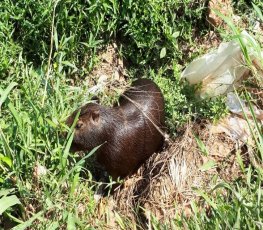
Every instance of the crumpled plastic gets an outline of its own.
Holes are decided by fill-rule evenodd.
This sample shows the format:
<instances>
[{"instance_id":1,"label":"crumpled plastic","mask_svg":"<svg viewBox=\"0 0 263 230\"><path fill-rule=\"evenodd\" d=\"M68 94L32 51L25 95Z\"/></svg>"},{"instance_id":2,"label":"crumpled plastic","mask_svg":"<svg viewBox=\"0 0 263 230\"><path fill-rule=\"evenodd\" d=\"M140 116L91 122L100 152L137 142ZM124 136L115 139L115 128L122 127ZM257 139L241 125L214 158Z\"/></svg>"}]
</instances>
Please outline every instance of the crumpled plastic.
<instances>
[{"instance_id":1,"label":"crumpled plastic","mask_svg":"<svg viewBox=\"0 0 263 230\"><path fill-rule=\"evenodd\" d=\"M242 117L245 118L244 114L246 114L249 119L253 119L249 106L245 103L245 101L239 98L238 97L235 93L231 92L227 94L227 96L226 105L229 110L229 111ZM258 121L263 121L263 111L259 109L254 105L251 103L252 108L256 119L260 120Z\"/></svg>"},{"instance_id":2,"label":"crumpled plastic","mask_svg":"<svg viewBox=\"0 0 263 230\"><path fill-rule=\"evenodd\" d=\"M240 114L242 112L242 108L246 107L245 106L245 102L237 97L234 93L231 92L227 94L227 98L226 105L229 110L233 113Z\"/></svg>"},{"instance_id":3,"label":"crumpled plastic","mask_svg":"<svg viewBox=\"0 0 263 230\"><path fill-rule=\"evenodd\" d=\"M253 142L252 134L250 129L254 129L255 123L254 119L251 114L250 108L249 107L244 100L240 99L235 93L231 92L227 94L227 98L226 105L229 110L232 114L231 114L224 118L219 121L216 125L212 125L210 128L210 133L223 133L223 132L233 140L236 141L241 141L244 143L248 143L252 144ZM257 108L256 106L252 105L253 111L258 122L263 122L263 111Z\"/></svg>"},{"instance_id":4,"label":"crumpled plastic","mask_svg":"<svg viewBox=\"0 0 263 230\"><path fill-rule=\"evenodd\" d=\"M196 59L188 65L182 73L181 77L186 79L191 84L202 83L202 87L199 93L202 98L208 97L212 97L227 93L233 91L234 87L238 86L242 80L248 77L250 70L246 67L245 62L244 56L241 49L240 44L237 39L236 39L226 43L221 43L218 49L205 55L201 57ZM256 42L246 31L242 31L241 36L242 42L245 44L248 51L248 54L253 64L256 64L256 68L263 69L261 64L256 57L259 56L263 57L263 52L259 53L252 48L254 44L256 47Z\"/></svg>"},{"instance_id":5,"label":"crumpled plastic","mask_svg":"<svg viewBox=\"0 0 263 230\"><path fill-rule=\"evenodd\" d=\"M252 138L248 123L247 122L246 120L237 116L230 115L220 120L217 125L212 125L210 128L210 132L214 134L217 133L224 133L228 136L234 141L242 141L243 143L252 142Z\"/></svg>"}]
</instances>

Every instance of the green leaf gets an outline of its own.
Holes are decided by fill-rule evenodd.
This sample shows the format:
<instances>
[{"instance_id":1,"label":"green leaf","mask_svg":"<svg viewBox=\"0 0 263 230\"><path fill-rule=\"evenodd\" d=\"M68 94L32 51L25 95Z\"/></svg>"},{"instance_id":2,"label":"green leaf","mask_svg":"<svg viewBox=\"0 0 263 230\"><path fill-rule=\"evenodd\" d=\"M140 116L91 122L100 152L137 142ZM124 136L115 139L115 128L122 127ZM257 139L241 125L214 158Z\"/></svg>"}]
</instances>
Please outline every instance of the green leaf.
<instances>
[{"instance_id":1,"label":"green leaf","mask_svg":"<svg viewBox=\"0 0 263 230\"><path fill-rule=\"evenodd\" d=\"M220 188L224 188L228 189L232 191L232 189L230 185L224 182L220 182L222 183L219 183L215 186L214 187L211 191L213 191Z\"/></svg>"},{"instance_id":2,"label":"green leaf","mask_svg":"<svg viewBox=\"0 0 263 230\"><path fill-rule=\"evenodd\" d=\"M44 212L42 211L39 212L33 216L28 220L27 221L22 223L23 224L20 224L17 226L11 229L14 230L23 230L29 227L30 227L30 226L34 221L42 216Z\"/></svg>"},{"instance_id":3,"label":"green leaf","mask_svg":"<svg viewBox=\"0 0 263 230\"><path fill-rule=\"evenodd\" d=\"M3 91L2 91L0 99L0 110L2 105L4 103L7 98L8 95L11 91L17 84L16 82L11 82L7 88Z\"/></svg>"},{"instance_id":4,"label":"green leaf","mask_svg":"<svg viewBox=\"0 0 263 230\"><path fill-rule=\"evenodd\" d=\"M74 69L74 70L78 70L76 66L68 61L62 61L61 63Z\"/></svg>"},{"instance_id":5,"label":"green leaf","mask_svg":"<svg viewBox=\"0 0 263 230\"><path fill-rule=\"evenodd\" d=\"M113 212L115 213L115 217L118 224L121 229L126 229L125 226L124 221L117 212Z\"/></svg>"},{"instance_id":6,"label":"green leaf","mask_svg":"<svg viewBox=\"0 0 263 230\"><path fill-rule=\"evenodd\" d=\"M10 167L12 166L12 160L8 157L1 154L0 155L0 163L1 161L5 163Z\"/></svg>"},{"instance_id":7,"label":"green leaf","mask_svg":"<svg viewBox=\"0 0 263 230\"><path fill-rule=\"evenodd\" d=\"M70 214L69 212L68 216L67 225L67 229L70 230L75 230L76 229L75 224L74 218L71 212Z\"/></svg>"},{"instance_id":8,"label":"green leaf","mask_svg":"<svg viewBox=\"0 0 263 230\"><path fill-rule=\"evenodd\" d=\"M257 13L260 20L263 22L263 15L259 7L256 5L252 3L254 9Z\"/></svg>"},{"instance_id":9,"label":"green leaf","mask_svg":"<svg viewBox=\"0 0 263 230\"><path fill-rule=\"evenodd\" d=\"M46 229L49 230L54 230L59 229L60 226L58 222L56 221L57 222L52 222L48 228Z\"/></svg>"},{"instance_id":10,"label":"green leaf","mask_svg":"<svg viewBox=\"0 0 263 230\"><path fill-rule=\"evenodd\" d=\"M233 227L233 229L241 229L240 226L241 228L240 219L241 219L240 210L242 208L238 207L237 214L236 219L235 217L236 221Z\"/></svg>"},{"instance_id":11,"label":"green leaf","mask_svg":"<svg viewBox=\"0 0 263 230\"><path fill-rule=\"evenodd\" d=\"M16 122L19 128L22 130L22 122L20 116L19 116L17 111L14 106L10 101L8 104L8 107Z\"/></svg>"},{"instance_id":12,"label":"green leaf","mask_svg":"<svg viewBox=\"0 0 263 230\"><path fill-rule=\"evenodd\" d=\"M46 121L51 127L56 128L57 128L57 124L53 122L53 121L48 118L45 118Z\"/></svg>"},{"instance_id":13,"label":"green leaf","mask_svg":"<svg viewBox=\"0 0 263 230\"><path fill-rule=\"evenodd\" d=\"M55 49L58 50L59 46L58 48L58 35L56 27L54 27L54 37L53 35L55 45Z\"/></svg>"},{"instance_id":14,"label":"green leaf","mask_svg":"<svg viewBox=\"0 0 263 230\"><path fill-rule=\"evenodd\" d=\"M236 27L231 19L220 12L218 10L212 9L213 12L215 12L215 14L223 19L228 25L235 34L239 34L238 31L237 27Z\"/></svg>"},{"instance_id":15,"label":"green leaf","mask_svg":"<svg viewBox=\"0 0 263 230\"><path fill-rule=\"evenodd\" d=\"M166 55L166 49L167 48L163 47L160 53L160 57L161 59L165 57Z\"/></svg>"},{"instance_id":16,"label":"green leaf","mask_svg":"<svg viewBox=\"0 0 263 230\"><path fill-rule=\"evenodd\" d=\"M206 171L215 167L216 165L215 161L209 160L209 161L202 165L199 169L199 170L204 171Z\"/></svg>"},{"instance_id":17,"label":"green leaf","mask_svg":"<svg viewBox=\"0 0 263 230\"><path fill-rule=\"evenodd\" d=\"M199 211L195 202L196 201L191 201L190 204L192 209L196 216L199 212Z\"/></svg>"},{"instance_id":18,"label":"green leaf","mask_svg":"<svg viewBox=\"0 0 263 230\"><path fill-rule=\"evenodd\" d=\"M208 156L208 151L205 145L202 141L198 136L194 134L195 139L197 143L197 144L204 156Z\"/></svg>"},{"instance_id":19,"label":"green leaf","mask_svg":"<svg viewBox=\"0 0 263 230\"><path fill-rule=\"evenodd\" d=\"M71 182L70 195L71 197L74 196L75 189L77 186L79 182L79 172L78 172L74 175L73 182L72 184ZM81 167L80 168L81 170Z\"/></svg>"},{"instance_id":20,"label":"green leaf","mask_svg":"<svg viewBox=\"0 0 263 230\"><path fill-rule=\"evenodd\" d=\"M208 204L214 208L216 211L217 207L216 203L215 203L209 198L207 194L200 190L197 190L196 193L200 196L204 198Z\"/></svg>"},{"instance_id":21,"label":"green leaf","mask_svg":"<svg viewBox=\"0 0 263 230\"><path fill-rule=\"evenodd\" d=\"M74 36L70 36L70 37L65 38L63 41L61 46L64 47L66 43L68 43L70 40L74 38Z\"/></svg>"},{"instance_id":22,"label":"green leaf","mask_svg":"<svg viewBox=\"0 0 263 230\"><path fill-rule=\"evenodd\" d=\"M13 205L19 204L21 203L17 197L18 196L12 195L10 196L6 196L1 198L0 201L0 215L7 209L10 207L15 206Z\"/></svg>"},{"instance_id":23,"label":"green leaf","mask_svg":"<svg viewBox=\"0 0 263 230\"><path fill-rule=\"evenodd\" d=\"M0 138L1 138L5 148L5 150L9 157L13 156L12 155L12 149L11 149L7 140L0 126Z\"/></svg>"},{"instance_id":24,"label":"green leaf","mask_svg":"<svg viewBox=\"0 0 263 230\"><path fill-rule=\"evenodd\" d=\"M245 173L245 168L242 158L240 154L240 150L239 149L236 153L237 159L237 161L243 173Z\"/></svg>"},{"instance_id":25,"label":"green leaf","mask_svg":"<svg viewBox=\"0 0 263 230\"><path fill-rule=\"evenodd\" d=\"M68 157L70 148L71 146L71 144L73 140L74 136L74 132L72 132L68 140L67 141L66 148L65 146L64 152L62 158L62 166L65 167L66 165L66 161Z\"/></svg>"},{"instance_id":26,"label":"green leaf","mask_svg":"<svg viewBox=\"0 0 263 230\"><path fill-rule=\"evenodd\" d=\"M62 184L69 178L70 174L71 174L75 171L81 166L85 163L85 160L93 155L97 150L98 149L102 146L100 145L94 148L85 156L79 161L75 164L75 166L66 173L60 181L58 185L57 189L54 190L53 193L56 193L59 188L60 185Z\"/></svg>"},{"instance_id":27,"label":"green leaf","mask_svg":"<svg viewBox=\"0 0 263 230\"><path fill-rule=\"evenodd\" d=\"M175 31L172 35L172 37L176 38L179 37L180 33L179 31Z\"/></svg>"},{"instance_id":28,"label":"green leaf","mask_svg":"<svg viewBox=\"0 0 263 230\"><path fill-rule=\"evenodd\" d=\"M62 165L64 169L66 162L66 161L69 154L69 152L71 145L72 142L74 137L74 129L79 117L80 113L81 110L79 110L76 115L73 122L72 127L71 125L70 130L67 135L67 139L66 144L64 148L64 152L62 158Z\"/></svg>"},{"instance_id":29,"label":"green leaf","mask_svg":"<svg viewBox=\"0 0 263 230\"><path fill-rule=\"evenodd\" d=\"M12 189L8 189L0 190L0 197L5 196L6 196L15 190L14 189L13 187Z\"/></svg>"}]
</instances>

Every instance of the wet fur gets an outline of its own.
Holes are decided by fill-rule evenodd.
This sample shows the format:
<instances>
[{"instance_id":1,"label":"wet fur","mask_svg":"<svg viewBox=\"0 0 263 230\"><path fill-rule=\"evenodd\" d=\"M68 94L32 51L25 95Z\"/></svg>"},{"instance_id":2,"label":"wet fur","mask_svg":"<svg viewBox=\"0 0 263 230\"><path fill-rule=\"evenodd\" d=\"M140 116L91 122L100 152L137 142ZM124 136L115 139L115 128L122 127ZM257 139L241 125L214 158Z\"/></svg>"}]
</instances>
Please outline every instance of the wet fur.
<instances>
[{"instance_id":1,"label":"wet fur","mask_svg":"<svg viewBox=\"0 0 263 230\"><path fill-rule=\"evenodd\" d=\"M151 156L154 152L158 151L162 147L164 138L152 123L153 121L160 129L164 129L164 100L161 91L155 83L147 79L141 79L134 82L131 88L126 91L123 96L120 97L119 104L112 107L107 107L92 103L87 104L81 108L81 112L75 130L73 142L71 147L73 151L89 151L99 145L103 145L96 151L96 156L97 160L113 178L121 177L122 178L132 173ZM76 110L66 121L69 126L72 124L77 112Z\"/></svg>"}]
</instances>

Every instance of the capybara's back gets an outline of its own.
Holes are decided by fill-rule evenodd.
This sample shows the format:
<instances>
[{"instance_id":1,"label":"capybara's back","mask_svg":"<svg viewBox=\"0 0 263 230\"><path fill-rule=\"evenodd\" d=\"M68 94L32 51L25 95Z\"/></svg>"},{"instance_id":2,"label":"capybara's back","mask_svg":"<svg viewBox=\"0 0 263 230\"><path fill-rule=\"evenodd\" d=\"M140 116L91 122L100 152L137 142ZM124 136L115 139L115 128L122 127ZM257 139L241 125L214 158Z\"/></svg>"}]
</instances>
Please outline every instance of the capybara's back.
<instances>
[{"instance_id":1,"label":"capybara's back","mask_svg":"<svg viewBox=\"0 0 263 230\"><path fill-rule=\"evenodd\" d=\"M103 145L97 151L96 156L98 161L108 172L115 180L118 177L124 177L132 173L142 164L155 152L159 151L163 144L164 139L162 134L164 127L164 101L163 96L159 88L153 81L146 79L139 79L133 83L131 87L120 97L119 106L107 107L92 103L87 104L81 108L81 112L76 127L72 145L72 149L88 151L99 145ZM71 125L77 112L74 112L69 118L67 124Z\"/></svg>"}]
</instances>

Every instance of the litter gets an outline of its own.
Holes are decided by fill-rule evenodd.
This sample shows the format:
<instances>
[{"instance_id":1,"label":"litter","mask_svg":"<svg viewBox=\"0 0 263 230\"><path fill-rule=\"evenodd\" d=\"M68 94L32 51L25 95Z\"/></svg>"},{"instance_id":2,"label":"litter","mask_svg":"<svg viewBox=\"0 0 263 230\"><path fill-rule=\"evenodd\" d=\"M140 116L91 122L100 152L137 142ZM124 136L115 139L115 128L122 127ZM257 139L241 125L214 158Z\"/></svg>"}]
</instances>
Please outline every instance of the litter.
<instances>
[{"instance_id":1,"label":"litter","mask_svg":"<svg viewBox=\"0 0 263 230\"><path fill-rule=\"evenodd\" d=\"M233 113L240 114L242 111L242 106L244 109L245 105L245 102L241 99L240 99L233 93L231 92L227 94L227 98L226 105L229 110Z\"/></svg>"},{"instance_id":2,"label":"litter","mask_svg":"<svg viewBox=\"0 0 263 230\"><path fill-rule=\"evenodd\" d=\"M240 99L237 95L232 92L227 94L227 98L226 105L229 110L232 114L220 120L218 124L210 126L210 132L214 134L223 132L233 140L236 141L241 141L244 143L248 143L252 144L253 140L250 129L251 127L253 130L255 121L253 119L250 109L244 100ZM253 113L254 111L255 116L259 122L263 122L263 111L257 108L256 106L252 105ZM250 128L249 123L251 126Z\"/></svg>"},{"instance_id":3,"label":"litter","mask_svg":"<svg viewBox=\"0 0 263 230\"><path fill-rule=\"evenodd\" d=\"M245 143L248 142L252 143L251 142L251 136L249 126L246 120L244 120L244 119L234 115L232 115L225 117L226 118L220 120L219 123L210 127L210 132L213 134L219 133L223 133L223 132L233 140L236 141L240 140L241 141Z\"/></svg>"},{"instance_id":4,"label":"litter","mask_svg":"<svg viewBox=\"0 0 263 230\"><path fill-rule=\"evenodd\" d=\"M195 84L202 83L202 87L199 93L202 98L208 97L212 97L224 94L233 91L234 87L237 87L243 79L247 78L250 72L250 71L245 64L245 59L241 49L239 41L235 39L227 43L221 43L219 47L216 51L211 52L197 59L190 63L182 73L181 77L186 79L191 84ZM258 46L256 42L246 31L243 31L240 36L240 40L242 40L242 44L245 44L248 51L248 54L253 64L256 63L256 68L260 68L262 71L262 63L259 62L256 57L259 56L263 56L263 53L256 51L254 47Z\"/></svg>"},{"instance_id":5,"label":"litter","mask_svg":"<svg viewBox=\"0 0 263 230\"><path fill-rule=\"evenodd\" d=\"M244 113L246 114L249 119L253 119L250 109L246 104L244 100L240 99L237 95L232 92L231 92L227 94L227 98L226 105L229 110L229 111L242 117L245 118ZM263 121L263 111L257 108L255 105L251 104L252 106L252 108L256 118L260 121Z\"/></svg>"}]
</instances>

